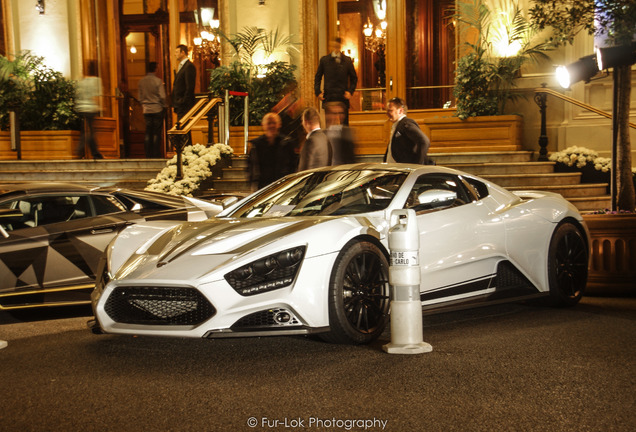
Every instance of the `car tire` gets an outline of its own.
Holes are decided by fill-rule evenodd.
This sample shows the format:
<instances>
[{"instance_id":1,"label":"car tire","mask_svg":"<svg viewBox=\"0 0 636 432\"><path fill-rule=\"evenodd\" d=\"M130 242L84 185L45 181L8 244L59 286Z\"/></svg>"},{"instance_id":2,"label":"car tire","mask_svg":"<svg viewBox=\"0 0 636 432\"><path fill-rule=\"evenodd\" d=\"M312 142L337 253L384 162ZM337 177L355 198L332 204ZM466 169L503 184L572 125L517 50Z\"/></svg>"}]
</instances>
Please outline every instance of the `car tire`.
<instances>
[{"instance_id":1,"label":"car tire","mask_svg":"<svg viewBox=\"0 0 636 432\"><path fill-rule=\"evenodd\" d=\"M548 253L548 272L551 303L556 306L572 306L579 302L583 294L587 280L589 255L588 246L582 233L574 224L566 222L558 226L552 237Z\"/></svg>"},{"instance_id":2,"label":"car tire","mask_svg":"<svg viewBox=\"0 0 636 432\"><path fill-rule=\"evenodd\" d=\"M330 331L322 335L323 340L333 343L363 344L371 342L381 335L387 323L390 303L388 274L389 264L387 258L380 248L371 242L365 241L352 241L342 249L335 262L330 279L328 298Z\"/></svg>"}]
</instances>

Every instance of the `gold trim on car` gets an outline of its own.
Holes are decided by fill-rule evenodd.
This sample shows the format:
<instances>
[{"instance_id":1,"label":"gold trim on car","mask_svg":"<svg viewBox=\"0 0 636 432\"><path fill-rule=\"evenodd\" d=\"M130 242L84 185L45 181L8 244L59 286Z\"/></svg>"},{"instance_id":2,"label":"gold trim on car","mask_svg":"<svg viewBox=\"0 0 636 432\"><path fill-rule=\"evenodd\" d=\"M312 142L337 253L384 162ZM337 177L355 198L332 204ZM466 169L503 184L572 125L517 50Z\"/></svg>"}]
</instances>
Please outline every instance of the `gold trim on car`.
<instances>
[{"instance_id":1,"label":"gold trim on car","mask_svg":"<svg viewBox=\"0 0 636 432\"><path fill-rule=\"evenodd\" d=\"M59 287L55 288L13 292L5 293L0 293L0 299L10 297L29 295L46 294L46 293L70 291L86 289L94 289L94 283L91 284L77 285L66 287ZM53 307L77 305L90 304L90 300L83 300L81 301L68 301L60 302L25 304L5 306L0 302L0 310L10 310L43 307Z\"/></svg>"}]
</instances>

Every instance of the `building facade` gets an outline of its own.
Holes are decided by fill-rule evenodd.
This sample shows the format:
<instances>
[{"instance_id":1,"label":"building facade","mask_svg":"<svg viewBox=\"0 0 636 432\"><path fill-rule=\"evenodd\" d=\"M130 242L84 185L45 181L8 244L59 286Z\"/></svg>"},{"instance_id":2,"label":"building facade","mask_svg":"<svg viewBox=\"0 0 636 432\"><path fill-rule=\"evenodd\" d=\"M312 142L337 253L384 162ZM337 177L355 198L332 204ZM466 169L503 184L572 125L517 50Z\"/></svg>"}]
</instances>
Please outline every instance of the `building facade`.
<instances>
[{"instance_id":1,"label":"building facade","mask_svg":"<svg viewBox=\"0 0 636 432\"><path fill-rule=\"evenodd\" d=\"M137 83L144 74L147 61L159 63L158 75L165 81L169 95L176 63L174 52L177 45L184 44L191 48L190 55L198 70L197 93L206 93L210 69L232 61L231 48L210 36L217 27L228 36L252 26L291 36L297 48L279 58L297 65L298 95L304 105L319 106L313 91L314 74L321 56L327 54L329 40L337 36L343 40L343 51L353 59L359 79L351 104L351 123L358 133L358 153L383 153L390 127L384 114L386 100L396 96L406 98L410 115L426 125L426 120L453 117L455 101L452 93L455 65L465 36L452 16L455 0L117 0L2 0L0 20L0 54L8 56L26 49L44 57L46 64L73 79L82 78L87 60L97 60L104 90L101 115L98 124L98 140L105 157L141 157L143 153L143 116L137 99ZM594 38L580 34L574 45L549 53L551 61L523 68L515 83L515 91L524 96L509 106L506 111L524 116L520 147L527 150L538 150L540 115L533 90L544 85L603 111L612 112L612 77L606 77L586 84L581 81L566 91L560 89L554 76L554 65L570 63L594 51ZM549 151L575 145L593 148L606 157L611 153L612 121L556 98L547 98L547 110ZM511 2L499 0L484 0L494 9ZM632 92L632 118L636 118L636 95ZM519 0L519 4L527 11L531 0ZM199 137L203 140L206 126L202 125ZM171 115L166 121L169 127L174 120ZM636 131L631 130L632 141L636 139Z\"/></svg>"}]
</instances>

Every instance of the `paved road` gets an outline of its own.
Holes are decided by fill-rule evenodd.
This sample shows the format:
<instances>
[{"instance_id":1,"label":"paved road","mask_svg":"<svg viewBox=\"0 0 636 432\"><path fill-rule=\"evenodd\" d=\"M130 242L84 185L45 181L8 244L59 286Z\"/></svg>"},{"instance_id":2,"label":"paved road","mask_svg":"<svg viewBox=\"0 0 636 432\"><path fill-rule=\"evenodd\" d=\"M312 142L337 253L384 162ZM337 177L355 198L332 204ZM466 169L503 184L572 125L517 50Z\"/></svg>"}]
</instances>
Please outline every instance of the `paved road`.
<instances>
[{"instance_id":1,"label":"paved road","mask_svg":"<svg viewBox=\"0 0 636 432\"><path fill-rule=\"evenodd\" d=\"M424 340L433 345L433 353L410 356L385 354L380 347L390 339L388 331L378 343L360 347L331 345L311 338L293 337L211 340L191 340L90 334L85 328L86 316L22 322L0 313L0 339L8 340L8 347L0 351L0 431L401 431L636 431L636 298L586 298L576 308L560 309L524 304L497 306L466 312L447 313L424 318Z\"/></svg>"}]
</instances>

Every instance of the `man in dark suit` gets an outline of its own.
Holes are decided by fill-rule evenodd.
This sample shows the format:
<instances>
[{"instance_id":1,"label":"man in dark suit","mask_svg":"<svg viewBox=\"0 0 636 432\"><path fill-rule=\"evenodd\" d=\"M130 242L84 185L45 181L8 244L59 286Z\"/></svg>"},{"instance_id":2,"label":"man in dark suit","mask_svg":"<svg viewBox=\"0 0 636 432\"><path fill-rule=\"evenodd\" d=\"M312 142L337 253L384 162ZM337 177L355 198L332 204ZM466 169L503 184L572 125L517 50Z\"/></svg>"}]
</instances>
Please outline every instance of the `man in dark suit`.
<instances>
[{"instance_id":1,"label":"man in dark suit","mask_svg":"<svg viewBox=\"0 0 636 432\"><path fill-rule=\"evenodd\" d=\"M310 107L305 110L301 117L303 127L307 133L307 137L301 149L298 171L301 171L331 165L333 156L331 145L325 132L321 129L320 116L316 109Z\"/></svg>"},{"instance_id":2,"label":"man in dark suit","mask_svg":"<svg viewBox=\"0 0 636 432\"><path fill-rule=\"evenodd\" d=\"M345 106L345 116L343 124L348 126L348 112L350 105L349 101L356 88L358 78L351 58L345 55L341 51L341 41L339 37L330 42L329 47L330 53L321 58L319 64L314 81L314 88L315 94L323 103L323 109L328 102L342 102ZM324 75L324 81L323 90L321 90L321 84Z\"/></svg>"},{"instance_id":3,"label":"man in dark suit","mask_svg":"<svg viewBox=\"0 0 636 432\"><path fill-rule=\"evenodd\" d=\"M430 145L430 141L420 128L416 121L406 116L407 108L405 101L400 98L392 98L387 105L387 115L393 124L389 142L384 158L384 162L395 163L405 163L426 164L430 163L427 154Z\"/></svg>"},{"instance_id":4,"label":"man in dark suit","mask_svg":"<svg viewBox=\"0 0 636 432\"><path fill-rule=\"evenodd\" d=\"M175 75L172 92L172 103L174 111L177 116L177 119L181 119L195 104L195 96L194 94L196 78L196 68L192 62L188 59L188 48L184 45L178 45L175 52L176 58L179 63Z\"/></svg>"}]
</instances>

